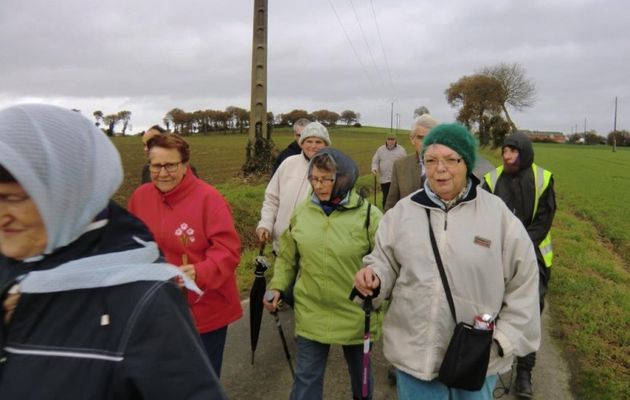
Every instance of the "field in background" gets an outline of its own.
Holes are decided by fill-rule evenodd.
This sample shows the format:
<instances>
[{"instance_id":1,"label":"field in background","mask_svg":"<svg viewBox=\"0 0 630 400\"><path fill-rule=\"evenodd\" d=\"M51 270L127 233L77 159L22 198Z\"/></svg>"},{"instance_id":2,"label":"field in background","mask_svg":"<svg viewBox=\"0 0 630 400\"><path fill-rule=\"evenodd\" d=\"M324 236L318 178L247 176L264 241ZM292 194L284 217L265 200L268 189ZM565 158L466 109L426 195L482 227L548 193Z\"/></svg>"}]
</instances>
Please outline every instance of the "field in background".
<instances>
[{"instance_id":1,"label":"field in background","mask_svg":"<svg viewBox=\"0 0 630 400\"><path fill-rule=\"evenodd\" d=\"M542 144L535 144L535 161L552 172L554 176L558 207L553 229L554 263L552 270L549 295L554 321L554 333L564 345L572 370L579 398L615 399L630 398L630 246L630 149L620 149L614 154L609 147ZM483 150L487 157L498 163L498 153Z\"/></svg>"},{"instance_id":2,"label":"field in background","mask_svg":"<svg viewBox=\"0 0 630 400\"><path fill-rule=\"evenodd\" d=\"M191 147L191 162L195 167L200 177L213 185L235 182L243 183L237 176L245 160L245 149L248 137L244 134L215 134L207 136L192 136L186 138ZM371 159L378 146L385 143L385 136L389 129L369 127L360 128L334 128L330 130L332 145L350 155L357 163L361 174L369 174ZM142 141L137 135L132 137L116 137L112 140L123 156L123 164L125 172L125 180L122 186L115 196L115 200L125 204L132 191L140 184L140 174L144 160ZM292 131L287 128L274 130L273 140L279 150L283 149L293 140ZM405 147L408 152L413 151L406 131L399 130L399 143Z\"/></svg>"},{"instance_id":3,"label":"field in background","mask_svg":"<svg viewBox=\"0 0 630 400\"><path fill-rule=\"evenodd\" d=\"M236 227L241 238L243 246L241 266L238 270L239 278L239 287L246 291L250 286L253 278L251 266L258 251L255 231L268 177L248 180L244 180L238 176L241 167L245 160L245 147L247 143L247 134L230 134L185 137L191 147L191 161L201 178L217 187L229 202L232 208ZM368 127L360 128L335 128L330 130L333 146L347 153L356 161L363 176L359 180L357 188L364 187L369 190L369 198L373 201L374 180L370 173L371 159L378 146L385 142L385 137L389 129ZM124 182L113 199L125 206L129 197L140 182L140 174L144 161L143 146L139 137L113 137L114 143L121 153L125 176ZM284 149L293 139L292 131L287 128L274 130L273 140L279 150ZM399 132L399 143L405 147L409 153L412 149L407 130ZM380 191L377 195L377 202L381 202Z\"/></svg>"},{"instance_id":4,"label":"field in background","mask_svg":"<svg viewBox=\"0 0 630 400\"><path fill-rule=\"evenodd\" d=\"M615 399L630 398L630 276L628 248L630 229L630 149L620 149L615 154L605 147L536 144L535 149L537 162L554 173L559 208L553 230L555 260L552 272L550 297L554 322L554 333L562 342L570 360L579 398ZM238 230L244 245L241 265L238 271L239 285L243 291L248 290L253 279L252 264L257 252L254 233L267 180L245 181L237 177L245 156L246 135L236 134L219 135L187 138L192 148L192 161L202 178L216 186L230 202ZM353 157L359 166L362 175L358 185L373 189L373 179L369 172L370 159L377 147L383 144L387 128L339 128L331 131L333 145ZM121 152L125 169L125 182L114 198L122 204L126 204L127 198L138 185L144 160L139 137L114 138L114 142ZM274 141L281 150L292 140L291 131L285 130L274 131ZM411 151L407 131L400 130L399 143ZM484 154L498 163L497 153L484 150ZM373 201L372 193L367 197Z\"/></svg>"}]
</instances>

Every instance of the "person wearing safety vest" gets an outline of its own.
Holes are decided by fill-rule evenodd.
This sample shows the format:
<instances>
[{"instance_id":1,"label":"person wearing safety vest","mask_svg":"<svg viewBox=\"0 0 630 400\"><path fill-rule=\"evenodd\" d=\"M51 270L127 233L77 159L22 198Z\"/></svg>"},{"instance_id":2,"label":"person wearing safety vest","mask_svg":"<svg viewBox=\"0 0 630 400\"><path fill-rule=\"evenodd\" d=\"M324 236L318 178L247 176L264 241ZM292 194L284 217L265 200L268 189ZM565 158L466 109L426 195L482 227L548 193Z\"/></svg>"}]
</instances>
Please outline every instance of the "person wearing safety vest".
<instances>
[{"instance_id":1,"label":"person wearing safety vest","mask_svg":"<svg viewBox=\"0 0 630 400\"><path fill-rule=\"evenodd\" d=\"M553 256L550 231L556 209L553 174L534 163L534 153L531 141L525 134L517 132L505 138L502 147L502 156L503 164L485 175L483 188L496 195L502 199L515 216L519 218L525 227L534 245L539 269L539 297L541 314L544 306L544 297L547 292ZM531 372L535 364L536 353L531 353L526 356L518 358L515 391L517 396L528 398L533 396L531 381Z\"/></svg>"}]
</instances>

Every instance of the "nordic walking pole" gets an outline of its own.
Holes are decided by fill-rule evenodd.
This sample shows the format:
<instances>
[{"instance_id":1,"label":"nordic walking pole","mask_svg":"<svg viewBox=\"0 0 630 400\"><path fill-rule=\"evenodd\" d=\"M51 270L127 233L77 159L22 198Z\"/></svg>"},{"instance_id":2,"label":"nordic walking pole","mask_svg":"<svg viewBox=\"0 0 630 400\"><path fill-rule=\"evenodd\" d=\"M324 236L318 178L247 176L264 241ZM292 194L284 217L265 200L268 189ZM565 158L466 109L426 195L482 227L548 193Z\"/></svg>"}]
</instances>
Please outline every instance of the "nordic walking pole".
<instances>
[{"instance_id":1,"label":"nordic walking pole","mask_svg":"<svg viewBox=\"0 0 630 400\"><path fill-rule=\"evenodd\" d=\"M363 303L362 308L365 314L365 319L363 341L363 353L361 377L361 390L362 392L361 399L368 399L370 382L370 375L369 371L370 367L370 360L369 356L370 350L370 328L371 312L373 308L372 303L373 296L378 296L379 289L377 287L372 296L362 296L354 286L349 296L349 298L352 302L357 296L363 299Z\"/></svg>"},{"instance_id":2,"label":"nordic walking pole","mask_svg":"<svg viewBox=\"0 0 630 400\"><path fill-rule=\"evenodd\" d=\"M374 177L374 201L374 205L376 205L377 199L376 200L377 192L377 178L375 174Z\"/></svg>"},{"instance_id":3,"label":"nordic walking pole","mask_svg":"<svg viewBox=\"0 0 630 400\"><path fill-rule=\"evenodd\" d=\"M275 322L277 328L282 342L285 355L288 362L291 373L293 379L295 376L294 369L292 363L291 358L287 344L287 341L285 336L283 330L278 314L278 310L271 312L271 314L274 318ZM267 301L273 301L273 292L267 292Z\"/></svg>"},{"instance_id":4,"label":"nordic walking pole","mask_svg":"<svg viewBox=\"0 0 630 400\"><path fill-rule=\"evenodd\" d=\"M369 357L370 347L370 323L372 307L372 296L367 296L364 301L363 310L364 308L365 316L364 335L363 337L364 341L363 352L362 375L362 399L368 399L369 387L369 373L370 361Z\"/></svg>"}]
</instances>

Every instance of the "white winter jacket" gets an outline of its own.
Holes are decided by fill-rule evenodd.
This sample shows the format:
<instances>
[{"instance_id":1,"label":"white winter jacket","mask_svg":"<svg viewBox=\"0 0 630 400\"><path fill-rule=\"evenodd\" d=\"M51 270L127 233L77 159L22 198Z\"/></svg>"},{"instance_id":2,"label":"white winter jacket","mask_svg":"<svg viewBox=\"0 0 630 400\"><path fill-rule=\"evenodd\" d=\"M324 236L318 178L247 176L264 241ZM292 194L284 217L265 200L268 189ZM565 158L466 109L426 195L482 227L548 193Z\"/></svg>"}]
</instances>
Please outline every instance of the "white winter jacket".
<instances>
[{"instance_id":1,"label":"white winter jacket","mask_svg":"<svg viewBox=\"0 0 630 400\"><path fill-rule=\"evenodd\" d=\"M265 191L265 196L261 211L261 218L256 229L263 227L272 233L273 247L277 253L279 239L282 233L288 228L291 216L296 206L306 199L311 189L311 187L307 179L308 167L308 161L301 152L300 154L288 157L282 162L271 179Z\"/></svg>"},{"instance_id":2,"label":"white winter jacket","mask_svg":"<svg viewBox=\"0 0 630 400\"><path fill-rule=\"evenodd\" d=\"M472 323L475 316L483 313L498 314L494 338L504 354L499 357L496 342L492 347L491 358L487 374L491 375L509 370L514 356L523 356L538 349L540 341L540 322L538 292L538 269L533 245L521 223L507 208L501 199L477 188L478 181L474 178L473 186L465 199L447 212L435 205L423 190L402 199L384 215L379 227L374 251L364 258L364 264L372 267L381 280L381 290L376 304L386 298L392 298L383 325L385 357L397 368L419 379L429 381L436 378L455 325L452 318L429 238L426 209L430 208L431 222L452 293L458 322Z\"/></svg>"}]
</instances>

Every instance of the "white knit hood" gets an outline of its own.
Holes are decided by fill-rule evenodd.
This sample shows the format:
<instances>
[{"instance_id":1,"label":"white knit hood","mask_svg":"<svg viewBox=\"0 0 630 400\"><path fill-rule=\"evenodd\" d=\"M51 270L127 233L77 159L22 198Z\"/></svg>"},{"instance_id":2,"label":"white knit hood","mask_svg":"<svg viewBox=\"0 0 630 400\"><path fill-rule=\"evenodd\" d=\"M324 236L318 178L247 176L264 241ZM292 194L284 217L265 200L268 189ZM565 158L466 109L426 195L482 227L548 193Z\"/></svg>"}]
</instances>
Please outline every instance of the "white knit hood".
<instances>
[{"instance_id":1,"label":"white knit hood","mask_svg":"<svg viewBox=\"0 0 630 400\"><path fill-rule=\"evenodd\" d=\"M0 111L0 164L8 170L34 201L43 219L48 237L45 253L50 254L56 249L67 245L79 237L98 213L104 209L122 181L123 175L119 153L105 134L94 126L92 122L77 112L54 106L39 104L26 104L9 107Z\"/></svg>"}]
</instances>

